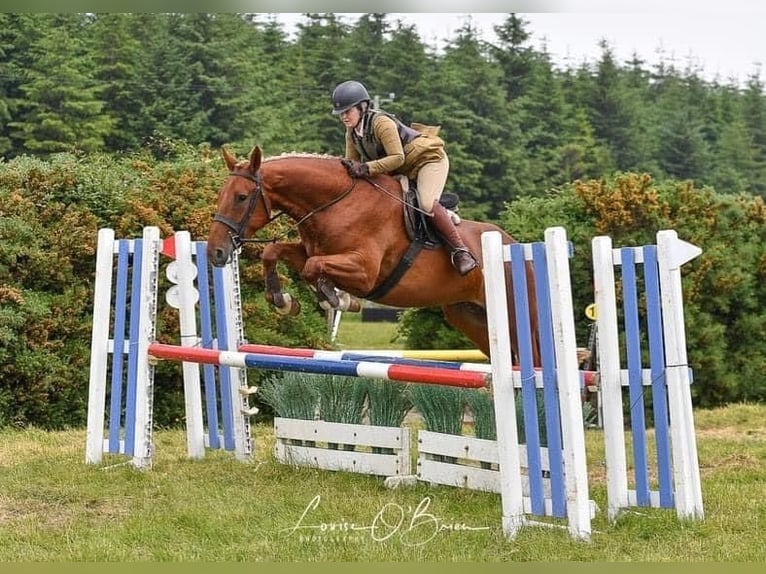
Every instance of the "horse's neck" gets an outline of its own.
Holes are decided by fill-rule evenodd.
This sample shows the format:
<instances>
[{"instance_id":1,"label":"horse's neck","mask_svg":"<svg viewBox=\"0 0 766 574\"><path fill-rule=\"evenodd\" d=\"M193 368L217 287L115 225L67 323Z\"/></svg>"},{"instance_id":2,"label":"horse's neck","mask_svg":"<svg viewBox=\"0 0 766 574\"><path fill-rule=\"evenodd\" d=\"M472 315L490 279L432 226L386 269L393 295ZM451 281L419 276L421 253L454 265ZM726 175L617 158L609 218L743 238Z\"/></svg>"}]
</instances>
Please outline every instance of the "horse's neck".
<instances>
[{"instance_id":1,"label":"horse's neck","mask_svg":"<svg viewBox=\"0 0 766 574\"><path fill-rule=\"evenodd\" d=\"M328 176L313 166L292 167L285 161L283 168L280 164L273 174L268 174L271 186L270 200L272 205L272 209L283 211L294 219L299 219L306 216L307 214L328 204L347 190L343 186L333 185L337 178Z\"/></svg>"}]
</instances>

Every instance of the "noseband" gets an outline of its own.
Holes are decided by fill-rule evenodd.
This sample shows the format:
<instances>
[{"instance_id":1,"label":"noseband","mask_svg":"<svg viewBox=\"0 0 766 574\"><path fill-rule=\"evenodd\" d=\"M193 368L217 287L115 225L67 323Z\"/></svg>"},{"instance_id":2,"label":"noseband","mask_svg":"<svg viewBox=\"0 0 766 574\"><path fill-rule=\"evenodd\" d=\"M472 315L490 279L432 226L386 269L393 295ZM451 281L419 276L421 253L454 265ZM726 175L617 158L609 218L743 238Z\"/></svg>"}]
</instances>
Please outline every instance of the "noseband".
<instances>
[{"instance_id":1,"label":"noseband","mask_svg":"<svg viewBox=\"0 0 766 574\"><path fill-rule=\"evenodd\" d=\"M249 203L246 211L239 222L217 213L213 217L213 221L219 222L225 225L229 230L229 235L235 250L239 250L248 240L242 237L245 231L248 222L257 205L258 198L263 196L262 178L260 172L253 175L247 172L237 171L231 171L228 175L245 178L255 183L255 190L251 193ZM264 197L264 206L268 208Z\"/></svg>"}]
</instances>

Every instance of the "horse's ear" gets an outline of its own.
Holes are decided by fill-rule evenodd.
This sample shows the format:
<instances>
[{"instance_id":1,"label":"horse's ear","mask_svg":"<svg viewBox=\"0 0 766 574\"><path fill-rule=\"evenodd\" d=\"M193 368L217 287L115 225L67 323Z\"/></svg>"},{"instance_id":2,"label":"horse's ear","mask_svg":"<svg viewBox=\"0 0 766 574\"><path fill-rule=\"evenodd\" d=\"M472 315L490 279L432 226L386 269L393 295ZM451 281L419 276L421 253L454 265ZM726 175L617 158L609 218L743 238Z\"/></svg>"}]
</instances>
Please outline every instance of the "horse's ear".
<instances>
[{"instance_id":1,"label":"horse's ear","mask_svg":"<svg viewBox=\"0 0 766 574\"><path fill-rule=\"evenodd\" d=\"M249 167L250 172L254 175L260 168L262 155L260 147L256 145L252 150L250 154Z\"/></svg>"},{"instance_id":2,"label":"horse's ear","mask_svg":"<svg viewBox=\"0 0 766 574\"><path fill-rule=\"evenodd\" d=\"M229 170L229 171L233 171L237 163L236 157L229 151L226 147L222 146L222 155L225 162Z\"/></svg>"}]
</instances>

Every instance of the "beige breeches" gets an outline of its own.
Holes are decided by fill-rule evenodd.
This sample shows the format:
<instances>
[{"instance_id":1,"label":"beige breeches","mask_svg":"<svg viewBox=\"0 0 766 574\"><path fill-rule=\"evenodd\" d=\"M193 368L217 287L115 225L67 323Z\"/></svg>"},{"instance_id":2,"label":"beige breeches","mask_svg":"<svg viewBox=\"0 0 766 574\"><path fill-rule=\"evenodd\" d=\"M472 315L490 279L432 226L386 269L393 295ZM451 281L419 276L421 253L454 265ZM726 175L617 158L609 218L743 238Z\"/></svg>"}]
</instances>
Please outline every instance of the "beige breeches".
<instances>
[{"instance_id":1,"label":"beige breeches","mask_svg":"<svg viewBox=\"0 0 766 574\"><path fill-rule=\"evenodd\" d=\"M450 165L448 157L446 155L441 161L428 163L421 167L417 175L417 191L420 208L430 213L432 211L434 202L440 197L444 189L447 179Z\"/></svg>"}]
</instances>

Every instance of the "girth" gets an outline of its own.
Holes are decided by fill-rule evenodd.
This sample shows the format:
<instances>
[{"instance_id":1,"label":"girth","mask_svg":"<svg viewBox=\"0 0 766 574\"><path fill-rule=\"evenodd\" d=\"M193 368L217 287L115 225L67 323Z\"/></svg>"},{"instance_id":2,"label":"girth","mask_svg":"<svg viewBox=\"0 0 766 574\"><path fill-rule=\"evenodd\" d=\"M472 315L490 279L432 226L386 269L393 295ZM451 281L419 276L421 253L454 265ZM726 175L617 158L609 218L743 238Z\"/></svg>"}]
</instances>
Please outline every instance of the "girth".
<instances>
[{"instance_id":1,"label":"girth","mask_svg":"<svg viewBox=\"0 0 766 574\"><path fill-rule=\"evenodd\" d=\"M414 262L418 254L424 249L438 249L443 243L438 234L434 231L429 223L430 218L418 209L416 192L411 189L404 193L403 212L405 227L411 242L408 248L390 275L380 284L364 297L364 299L375 300L383 297L398 283ZM455 209L458 200L456 195L448 192L443 194L439 201L449 209Z\"/></svg>"}]
</instances>

